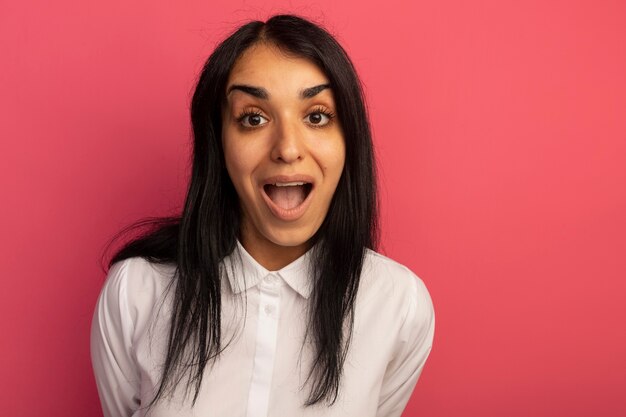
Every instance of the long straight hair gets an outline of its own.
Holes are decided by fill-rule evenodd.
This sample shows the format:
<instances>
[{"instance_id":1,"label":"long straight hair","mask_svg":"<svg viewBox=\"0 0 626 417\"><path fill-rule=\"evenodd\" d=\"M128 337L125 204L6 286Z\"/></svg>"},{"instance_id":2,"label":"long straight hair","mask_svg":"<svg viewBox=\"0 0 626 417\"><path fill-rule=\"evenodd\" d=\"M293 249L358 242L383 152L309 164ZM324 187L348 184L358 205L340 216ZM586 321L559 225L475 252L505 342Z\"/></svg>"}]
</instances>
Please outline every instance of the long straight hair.
<instances>
[{"instance_id":1,"label":"long straight hair","mask_svg":"<svg viewBox=\"0 0 626 417\"><path fill-rule=\"evenodd\" d=\"M242 26L217 46L203 67L191 103L191 116L194 143L192 173L182 214L178 217L151 219L138 224L151 226L149 231L127 244L114 255L108 266L127 258L138 256L153 262L176 264L175 285L166 356L158 390L148 407L171 392L186 376L186 389L195 389L192 405L197 401L205 367L218 357L224 348L221 332L220 262L234 250L239 233L241 213L237 194L226 170L221 139L222 125L221 113L228 76L237 58L252 45L262 42L271 44L292 55L310 60L320 68L329 79L336 101L337 112L343 131L346 149L344 168L324 221L314 236L313 281L306 335L316 348L306 384L311 384L306 406L322 402L332 405L338 396L344 362L349 348L354 318L354 306L366 248L376 249L378 238L377 200L375 168L370 128L360 82L352 63L343 48L325 29L301 17L290 15L275 15L265 22L253 21Z\"/></svg>"}]
</instances>

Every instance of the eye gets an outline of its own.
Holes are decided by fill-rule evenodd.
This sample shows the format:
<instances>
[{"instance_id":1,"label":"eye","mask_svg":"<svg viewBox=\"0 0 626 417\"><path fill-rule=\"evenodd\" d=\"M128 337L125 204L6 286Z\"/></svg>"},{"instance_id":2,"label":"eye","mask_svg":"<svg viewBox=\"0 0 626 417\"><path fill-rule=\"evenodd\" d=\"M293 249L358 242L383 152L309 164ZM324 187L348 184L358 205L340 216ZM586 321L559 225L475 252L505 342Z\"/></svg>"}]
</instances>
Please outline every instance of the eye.
<instances>
[{"instance_id":1,"label":"eye","mask_svg":"<svg viewBox=\"0 0 626 417\"><path fill-rule=\"evenodd\" d=\"M241 124L244 127L248 128L252 128L260 126L266 124L269 120L265 117L258 111L246 111L237 118L237 122Z\"/></svg>"},{"instance_id":2,"label":"eye","mask_svg":"<svg viewBox=\"0 0 626 417\"><path fill-rule=\"evenodd\" d=\"M308 124L318 127L324 126L331 122L331 121L335 116L335 114L323 108L317 108L306 116L305 119Z\"/></svg>"}]
</instances>

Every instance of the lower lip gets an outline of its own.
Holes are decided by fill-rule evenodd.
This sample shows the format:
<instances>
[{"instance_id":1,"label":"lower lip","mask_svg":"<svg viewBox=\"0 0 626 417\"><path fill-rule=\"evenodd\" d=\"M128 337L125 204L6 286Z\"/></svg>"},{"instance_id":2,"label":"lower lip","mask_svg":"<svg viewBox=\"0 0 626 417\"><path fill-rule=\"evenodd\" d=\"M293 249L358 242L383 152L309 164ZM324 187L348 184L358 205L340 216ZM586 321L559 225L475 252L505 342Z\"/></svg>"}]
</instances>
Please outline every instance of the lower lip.
<instances>
[{"instance_id":1,"label":"lower lip","mask_svg":"<svg viewBox=\"0 0 626 417\"><path fill-rule=\"evenodd\" d=\"M297 220L302 217L305 212L311 203L312 197L313 192L314 194L315 187L313 186L303 202L298 206L292 209L285 209L278 206L272 201L266 193L262 186L261 189L261 193L265 202L274 216L284 221L293 221Z\"/></svg>"}]
</instances>

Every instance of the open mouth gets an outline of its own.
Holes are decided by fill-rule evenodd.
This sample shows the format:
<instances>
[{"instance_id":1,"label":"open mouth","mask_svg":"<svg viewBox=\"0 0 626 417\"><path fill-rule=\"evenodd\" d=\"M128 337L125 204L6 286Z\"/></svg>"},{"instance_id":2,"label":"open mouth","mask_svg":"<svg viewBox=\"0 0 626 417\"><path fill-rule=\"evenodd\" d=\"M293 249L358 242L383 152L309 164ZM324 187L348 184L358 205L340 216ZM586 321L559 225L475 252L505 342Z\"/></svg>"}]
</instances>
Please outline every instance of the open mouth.
<instances>
[{"instance_id":1,"label":"open mouth","mask_svg":"<svg viewBox=\"0 0 626 417\"><path fill-rule=\"evenodd\" d=\"M299 206L304 202L311 191L313 186L311 183L305 182L277 182L273 184L266 184L262 187L270 200L277 206L285 210L291 210Z\"/></svg>"}]
</instances>

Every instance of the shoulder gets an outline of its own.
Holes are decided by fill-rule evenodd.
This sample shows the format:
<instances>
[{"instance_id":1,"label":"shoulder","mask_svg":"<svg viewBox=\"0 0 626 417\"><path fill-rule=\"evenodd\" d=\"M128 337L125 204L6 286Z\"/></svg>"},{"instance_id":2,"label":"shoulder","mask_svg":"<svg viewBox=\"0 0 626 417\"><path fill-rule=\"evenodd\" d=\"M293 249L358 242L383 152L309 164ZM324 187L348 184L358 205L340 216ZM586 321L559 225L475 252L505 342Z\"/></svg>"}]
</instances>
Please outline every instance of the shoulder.
<instances>
[{"instance_id":1,"label":"shoulder","mask_svg":"<svg viewBox=\"0 0 626 417\"><path fill-rule=\"evenodd\" d=\"M373 287L377 290L387 293L391 292L399 295L408 293L412 298L417 299L426 297L430 300L429 295L423 280L407 267L392 259L370 249L367 248L363 265L362 281L365 288Z\"/></svg>"},{"instance_id":2,"label":"shoulder","mask_svg":"<svg viewBox=\"0 0 626 417\"><path fill-rule=\"evenodd\" d=\"M114 263L108 271L105 283L101 292L101 302L107 306L118 311L121 317L125 317L133 323L135 327L145 323L152 314L154 308L166 293L175 273L175 266L170 264L156 264L139 257L133 257Z\"/></svg>"},{"instance_id":3,"label":"shoulder","mask_svg":"<svg viewBox=\"0 0 626 417\"><path fill-rule=\"evenodd\" d=\"M139 257L131 257L115 263L110 268L107 274L105 286L111 286L127 291L129 297L138 297L151 298L159 294L173 277L175 270L175 266L170 264L158 264L150 262L143 258Z\"/></svg>"},{"instance_id":4,"label":"shoulder","mask_svg":"<svg viewBox=\"0 0 626 417\"><path fill-rule=\"evenodd\" d=\"M396 316L403 317L407 321L429 322L434 320L434 309L430 294L423 280L406 266L388 257L367 248L365 256L359 291L363 292L362 299L374 304L380 303L384 308L393 310Z\"/></svg>"}]
</instances>

